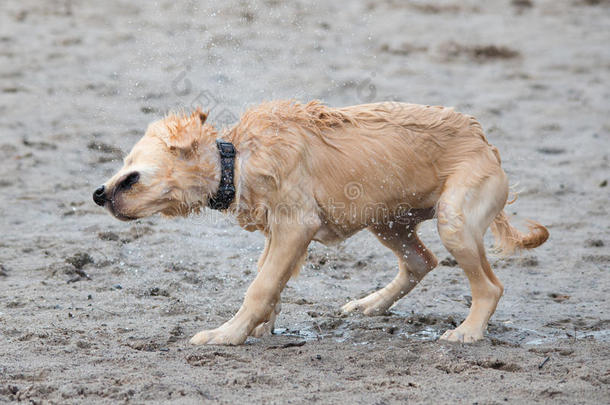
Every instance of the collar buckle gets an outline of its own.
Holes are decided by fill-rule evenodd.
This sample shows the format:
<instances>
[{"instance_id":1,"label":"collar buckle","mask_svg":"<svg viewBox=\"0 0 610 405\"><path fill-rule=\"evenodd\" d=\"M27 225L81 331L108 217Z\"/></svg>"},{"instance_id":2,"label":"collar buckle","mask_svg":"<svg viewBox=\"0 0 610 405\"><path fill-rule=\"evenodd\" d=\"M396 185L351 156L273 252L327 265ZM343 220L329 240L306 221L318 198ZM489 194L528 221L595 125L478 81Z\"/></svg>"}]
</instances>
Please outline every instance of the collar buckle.
<instances>
[{"instance_id":1,"label":"collar buckle","mask_svg":"<svg viewBox=\"0 0 610 405\"><path fill-rule=\"evenodd\" d=\"M221 157L225 157L230 158L235 157L236 153L234 146L232 143L224 141L217 139L216 141Z\"/></svg>"}]
</instances>

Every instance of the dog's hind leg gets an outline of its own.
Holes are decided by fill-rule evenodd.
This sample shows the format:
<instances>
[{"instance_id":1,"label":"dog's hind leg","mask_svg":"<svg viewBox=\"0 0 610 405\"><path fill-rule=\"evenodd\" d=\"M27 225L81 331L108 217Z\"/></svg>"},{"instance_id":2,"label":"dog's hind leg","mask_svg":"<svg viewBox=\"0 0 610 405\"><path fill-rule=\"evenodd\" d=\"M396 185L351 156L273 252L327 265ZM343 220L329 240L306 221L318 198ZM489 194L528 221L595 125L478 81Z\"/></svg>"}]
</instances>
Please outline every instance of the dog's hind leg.
<instances>
[{"instance_id":1,"label":"dog's hind leg","mask_svg":"<svg viewBox=\"0 0 610 405\"><path fill-rule=\"evenodd\" d=\"M467 318L456 329L445 332L440 339L455 342L472 342L482 339L490 317L494 312L503 291L503 286L493 272L486 258L483 241L483 237L491 222L503 208L506 201L508 189L505 175L499 167L490 174L477 179L473 174L474 170L464 170L453 175L448 180L438 203L437 212L439 234L444 245L455 258L469 279L472 297L472 304Z\"/></svg>"},{"instance_id":2,"label":"dog's hind leg","mask_svg":"<svg viewBox=\"0 0 610 405\"><path fill-rule=\"evenodd\" d=\"M394 279L385 287L361 299L349 302L342 307L342 311L347 313L358 310L367 315L376 315L384 313L397 301L411 291L423 278L429 272L437 266L437 259L423 244L417 236L417 224L406 225L395 223L391 227L387 224L379 225L369 228L377 237L381 243L392 250L398 258L399 270Z\"/></svg>"}]
</instances>

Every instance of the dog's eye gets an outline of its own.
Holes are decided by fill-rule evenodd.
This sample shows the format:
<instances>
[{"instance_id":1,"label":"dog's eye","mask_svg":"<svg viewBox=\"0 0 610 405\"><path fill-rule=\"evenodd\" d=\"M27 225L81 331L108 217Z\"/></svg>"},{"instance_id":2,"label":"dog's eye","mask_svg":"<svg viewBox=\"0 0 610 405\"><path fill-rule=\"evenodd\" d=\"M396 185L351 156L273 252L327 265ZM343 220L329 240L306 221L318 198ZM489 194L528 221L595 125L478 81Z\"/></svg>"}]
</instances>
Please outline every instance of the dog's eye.
<instances>
[{"instance_id":1,"label":"dog's eye","mask_svg":"<svg viewBox=\"0 0 610 405\"><path fill-rule=\"evenodd\" d=\"M119 187L124 190L131 188L131 187L139 181L140 175L138 172L133 172L126 176L124 180L120 183Z\"/></svg>"}]
</instances>

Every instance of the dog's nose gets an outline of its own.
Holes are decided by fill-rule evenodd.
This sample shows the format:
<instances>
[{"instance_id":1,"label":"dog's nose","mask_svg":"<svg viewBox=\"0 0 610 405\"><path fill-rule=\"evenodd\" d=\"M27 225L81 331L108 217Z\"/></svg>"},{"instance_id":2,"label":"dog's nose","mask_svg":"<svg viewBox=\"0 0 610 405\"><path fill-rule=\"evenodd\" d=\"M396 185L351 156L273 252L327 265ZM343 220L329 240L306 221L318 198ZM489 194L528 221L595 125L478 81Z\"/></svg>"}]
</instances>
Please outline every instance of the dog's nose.
<instances>
[{"instance_id":1,"label":"dog's nose","mask_svg":"<svg viewBox=\"0 0 610 405\"><path fill-rule=\"evenodd\" d=\"M93 192L93 199L96 204L100 206L104 206L107 200L106 198L105 191L105 186L103 185L101 186Z\"/></svg>"}]
</instances>

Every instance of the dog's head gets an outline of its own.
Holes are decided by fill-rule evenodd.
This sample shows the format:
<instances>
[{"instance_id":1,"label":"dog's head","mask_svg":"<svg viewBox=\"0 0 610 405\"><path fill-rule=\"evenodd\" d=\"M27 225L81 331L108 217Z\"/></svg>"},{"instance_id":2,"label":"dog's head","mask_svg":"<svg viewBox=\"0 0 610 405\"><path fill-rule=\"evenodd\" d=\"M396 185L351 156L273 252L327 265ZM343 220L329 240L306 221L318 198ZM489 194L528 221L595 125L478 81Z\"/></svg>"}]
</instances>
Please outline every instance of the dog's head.
<instances>
[{"instance_id":1,"label":"dog's head","mask_svg":"<svg viewBox=\"0 0 610 405\"><path fill-rule=\"evenodd\" d=\"M111 178L94 192L93 197L96 204L106 207L116 218L126 221L145 217L158 213L170 216L181 215L185 216L207 204L209 196L215 193L218 187L220 175L218 151L215 144L217 133L211 125L204 123L208 115L198 109L190 115L169 115L163 119L150 124L145 134L125 158L123 167Z\"/></svg>"}]
</instances>

